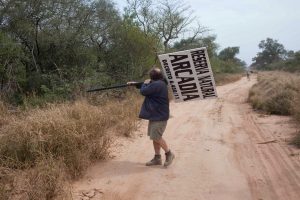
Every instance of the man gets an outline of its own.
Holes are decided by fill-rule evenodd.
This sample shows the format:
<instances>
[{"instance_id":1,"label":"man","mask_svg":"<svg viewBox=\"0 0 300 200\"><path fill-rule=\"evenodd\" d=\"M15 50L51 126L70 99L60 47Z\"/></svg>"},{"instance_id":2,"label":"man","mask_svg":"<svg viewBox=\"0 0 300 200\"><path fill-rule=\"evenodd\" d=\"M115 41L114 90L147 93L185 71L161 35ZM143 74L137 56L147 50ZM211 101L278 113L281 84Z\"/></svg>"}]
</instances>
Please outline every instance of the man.
<instances>
[{"instance_id":1,"label":"man","mask_svg":"<svg viewBox=\"0 0 300 200\"><path fill-rule=\"evenodd\" d=\"M140 86L140 92L145 98L140 111L139 117L143 119L149 120L148 127L148 135L150 138L152 140L155 154L153 159L146 163L146 166L162 165L162 161L160 152L161 148L165 151L166 161L165 159L164 166L166 167L170 165L175 157L174 153L170 150L166 142L162 137L167 125L167 121L169 118L169 106L168 91L167 84L163 77L162 73L160 69L155 67L151 69L149 73L151 80L147 80ZM128 82L127 85L132 85L137 82Z\"/></svg>"},{"instance_id":2,"label":"man","mask_svg":"<svg viewBox=\"0 0 300 200\"><path fill-rule=\"evenodd\" d=\"M247 69L246 73L248 81L250 80L250 73Z\"/></svg>"}]
</instances>

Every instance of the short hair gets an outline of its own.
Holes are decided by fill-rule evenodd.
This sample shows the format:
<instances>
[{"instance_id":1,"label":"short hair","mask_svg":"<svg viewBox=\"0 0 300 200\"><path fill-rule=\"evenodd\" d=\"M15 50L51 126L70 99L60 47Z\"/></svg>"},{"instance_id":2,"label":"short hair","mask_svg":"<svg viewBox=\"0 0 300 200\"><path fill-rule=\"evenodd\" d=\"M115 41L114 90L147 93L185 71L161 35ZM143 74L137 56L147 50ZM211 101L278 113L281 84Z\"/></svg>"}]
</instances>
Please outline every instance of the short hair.
<instances>
[{"instance_id":1,"label":"short hair","mask_svg":"<svg viewBox=\"0 0 300 200\"><path fill-rule=\"evenodd\" d=\"M161 80L163 79L163 75L160 69L156 67L154 67L150 70L149 75L151 79L152 80L156 81L157 80Z\"/></svg>"}]
</instances>

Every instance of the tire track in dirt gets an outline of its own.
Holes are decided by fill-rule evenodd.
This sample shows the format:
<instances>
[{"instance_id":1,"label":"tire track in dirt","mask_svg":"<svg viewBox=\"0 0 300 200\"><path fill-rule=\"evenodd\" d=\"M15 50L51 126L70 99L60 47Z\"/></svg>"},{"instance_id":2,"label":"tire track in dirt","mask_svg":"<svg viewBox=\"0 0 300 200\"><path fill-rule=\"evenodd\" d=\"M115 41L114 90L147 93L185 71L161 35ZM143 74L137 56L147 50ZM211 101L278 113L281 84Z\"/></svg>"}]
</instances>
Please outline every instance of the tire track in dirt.
<instances>
[{"instance_id":1,"label":"tire track in dirt","mask_svg":"<svg viewBox=\"0 0 300 200\"><path fill-rule=\"evenodd\" d=\"M297 156L297 151L283 142L296 129L288 123L288 118L276 117L265 117L253 112L247 102L249 88L254 84L255 80L248 81L244 78L239 81L218 88L219 99L187 102L179 104L171 103L171 116L165 133L165 137L176 157L174 162L167 170L160 166L156 167L147 167L143 164L153 156L152 144L146 136L147 122L143 121L135 139L121 139L116 148L118 152L114 159L96 164L88 169L87 174L81 180L74 182L72 193L75 199L83 199L82 194L96 189L101 191L89 199L144 199L148 200L171 199L224 200L271 199L298 199L300 192L299 158L289 156L293 152ZM256 144L273 139L278 143Z\"/></svg>"},{"instance_id":2,"label":"tire track in dirt","mask_svg":"<svg viewBox=\"0 0 300 200\"><path fill-rule=\"evenodd\" d=\"M245 126L249 128L248 134L253 136L251 138L252 144L250 144L256 152L255 157L259 159L255 166L263 165L264 169L259 169L258 172L265 173L264 179L267 181L266 184L269 188L269 190L265 191L261 189L261 184L253 184L253 175L249 173L249 177L252 177L250 183L254 191L258 191L264 198L261 199L298 199L299 195L300 182L299 171L296 167L299 169L299 161L298 163L292 160L291 159L287 149L292 148L287 146L286 142L280 142L279 139L274 136L272 131L265 128L263 123L259 122L260 120L255 114L249 113L247 118L244 122ZM279 141L275 143L263 144L256 144L263 141L273 141ZM283 129L283 135L286 130ZM249 169L247 173L251 172ZM275 118L271 116L270 118Z\"/></svg>"},{"instance_id":3,"label":"tire track in dirt","mask_svg":"<svg viewBox=\"0 0 300 200\"><path fill-rule=\"evenodd\" d=\"M292 147L289 147L286 142L282 142L273 134L274 130L281 131L281 136L289 138L289 134L296 130L288 123L285 124L286 127L278 127L278 122L283 119L287 120L287 117L267 116L269 126L265 126L264 118L259 117L259 114L251 112L250 108L245 107L238 110L243 117L242 125L244 133L248 138L249 142L243 142L242 144L236 143L235 145L237 161L240 163L241 169L247 176L253 199L298 199L299 197L300 180L299 173L299 163L291 159L289 152ZM270 141L272 140L278 141L280 142L265 144L256 144L265 141ZM272 126L270 130L270 125Z\"/></svg>"}]
</instances>

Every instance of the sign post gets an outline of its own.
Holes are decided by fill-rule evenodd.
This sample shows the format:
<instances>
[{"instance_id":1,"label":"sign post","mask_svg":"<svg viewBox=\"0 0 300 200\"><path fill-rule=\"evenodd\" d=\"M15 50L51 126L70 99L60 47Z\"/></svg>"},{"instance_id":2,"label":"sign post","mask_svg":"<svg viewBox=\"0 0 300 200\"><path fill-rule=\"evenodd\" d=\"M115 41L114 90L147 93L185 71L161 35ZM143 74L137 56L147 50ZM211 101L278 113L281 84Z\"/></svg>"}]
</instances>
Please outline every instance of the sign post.
<instances>
[{"instance_id":1,"label":"sign post","mask_svg":"<svg viewBox=\"0 0 300 200\"><path fill-rule=\"evenodd\" d=\"M208 99L217 97L216 87L211 67L209 60L207 51L205 47L199 48L176 52L172 53L164 54L158 56L162 67L168 82L171 87L175 101L176 102L180 102L193 100Z\"/></svg>"}]
</instances>

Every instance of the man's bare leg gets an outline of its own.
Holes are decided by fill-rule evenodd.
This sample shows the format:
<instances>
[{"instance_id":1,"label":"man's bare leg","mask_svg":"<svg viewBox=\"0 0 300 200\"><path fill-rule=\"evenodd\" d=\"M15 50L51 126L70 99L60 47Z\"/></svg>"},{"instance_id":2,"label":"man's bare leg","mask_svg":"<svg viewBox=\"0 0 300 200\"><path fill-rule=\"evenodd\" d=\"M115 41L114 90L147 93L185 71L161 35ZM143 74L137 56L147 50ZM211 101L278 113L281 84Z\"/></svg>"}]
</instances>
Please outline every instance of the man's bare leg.
<instances>
[{"instance_id":1,"label":"man's bare leg","mask_svg":"<svg viewBox=\"0 0 300 200\"><path fill-rule=\"evenodd\" d=\"M153 145L155 153L155 154L154 158L150 161L146 163L146 166L159 165L163 164L162 163L160 152L161 147L159 143L157 141L153 140Z\"/></svg>"},{"instance_id":2,"label":"man's bare leg","mask_svg":"<svg viewBox=\"0 0 300 200\"><path fill-rule=\"evenodd\" d=\"M165 140L161 137L159 140L155 140L154 139L153 144L157 143L155 144L159 145L166 153L169 152L169 149L167 144Z\"/></svg>"},{"instance_id":3,"label":"man's bare leg","mask_svg":"<svg viewBox=\"0 0 300 200\"><path fill-rule=\"evenodd\" d=\"M161 148L165 151L166 159L165 163L164 164L165 167L169 166L172 162L175 157L173 153L170 150L166 142L163 138L158 139L160 140L153 140L153 145L155 153L155 158L150 161L146 163L146 166L159 165L161 165L161 161L160 148Z\"/></svg>"},{"instance_id":4,"label":"man's bare leg","mask_svg":"<svg viewBox=\"0 0 300 200\"><path fill-rule=\"evenodd\" d=\"M175 157L174 153L171 152L166 142L163 138L159 138L161 139L154 141L159 144L161 148L165 151L166 159L165 163L164 164L165 167L168 167L172 162Z\"/></svg>"},{"instance_id":5,"label":"man's bare leg","mask_svg":"<svg viewBox=\"0 0 300 200\"><path fill-rule=\"evenodd\" d=\"M160 144L153 140L153 148L154 146L155 155L160 155L160 151L161 147Z\"/></svg>"}]
</instances>

